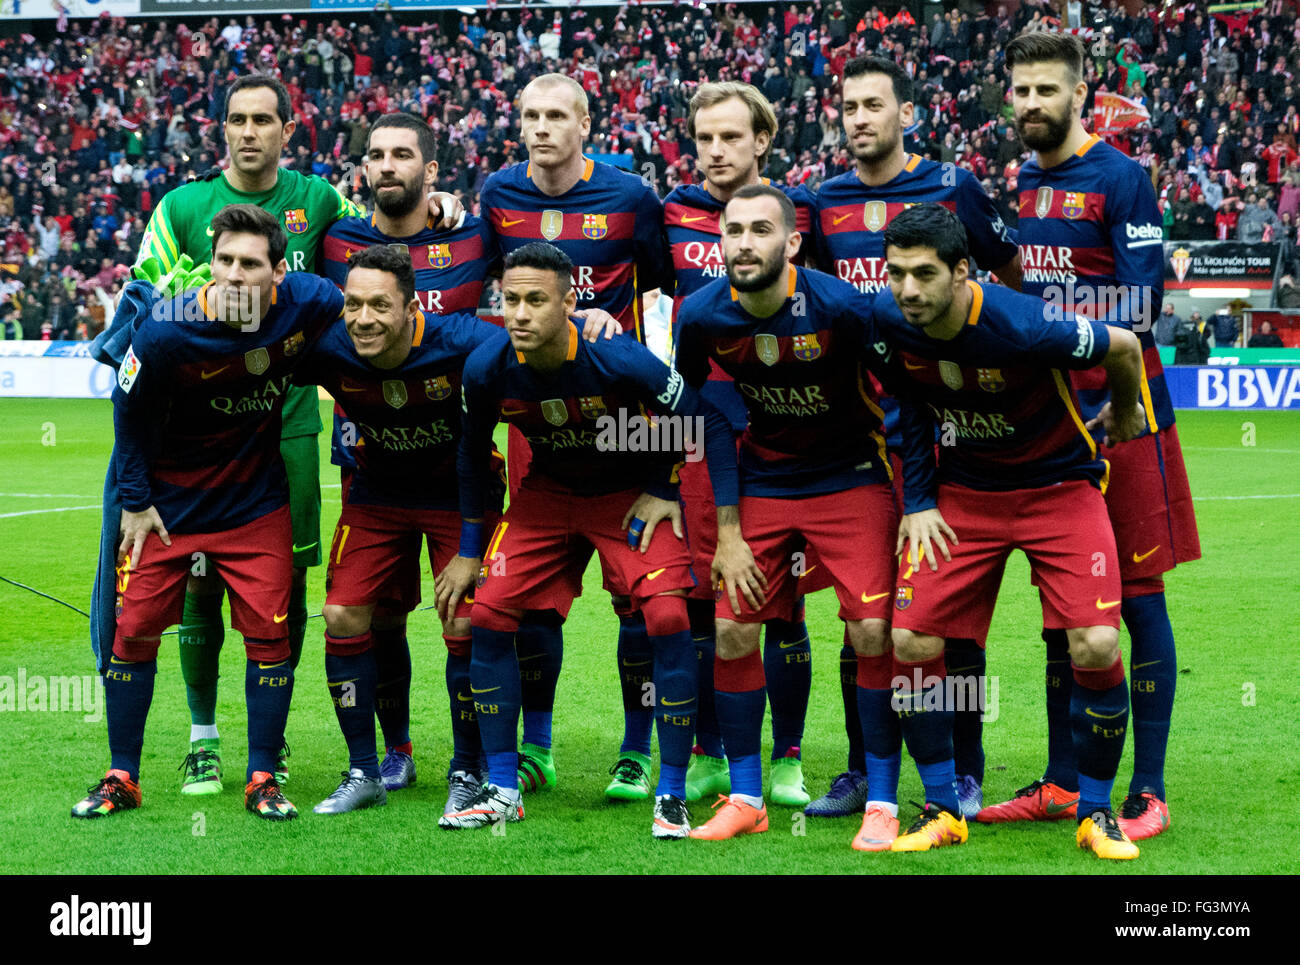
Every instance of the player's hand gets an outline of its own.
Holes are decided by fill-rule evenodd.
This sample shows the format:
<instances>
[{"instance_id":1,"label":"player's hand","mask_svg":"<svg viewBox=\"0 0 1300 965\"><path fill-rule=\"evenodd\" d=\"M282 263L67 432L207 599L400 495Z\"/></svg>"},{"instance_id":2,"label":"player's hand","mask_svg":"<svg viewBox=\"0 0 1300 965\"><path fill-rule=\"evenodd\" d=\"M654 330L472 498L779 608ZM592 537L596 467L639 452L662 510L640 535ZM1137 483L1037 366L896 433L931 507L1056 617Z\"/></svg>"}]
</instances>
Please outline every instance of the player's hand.
<instances>
[{"instance_id":1,"label":"player's hand","mask_svg":"<svg viewBox=\"0 0 1300 965\"><path fill-rule=\"evenodd\" d=\"M428 197L429 214L437 228L444 230L452 230L462 227L466 214L466 210L461 202L455 195L444 192L431 192Z\"/></svg>"},{"instance_id":2,"label":"player's hand","mask_svg":"<svg viewBox=\"0 0 1300 965\"><path fill-rule=\"evenodd\" d=\"M908 562L914 568L918 568L921 558L928 558L931 571L937 570L937 555L933 549L936 543L945 561L951 561L951 556L945 537L955 546L960 542L937 508L902 516L895 553L901 553L906 545L908 549Z\"/></svg>"},{"instance_id":3,"label":"player's hand","mask_svg":"<svg viewBox=\"0 0 1300 965\"><path fill-rule=\"evenodd\" d=\"M573 317L583 321L582 337L589 342L596 342L601 337L608 339L623 332L622 326L615 318L603 309L593 308L574 311Z\"/></svg>"},{"instance_id":4,"label":"player's hand","mask_svg":"<svg viewBox=\"0 0 1300 965\"><path fill-rule=\"evenodd\" d=\"M453 619L457 607L477 578L481 570L482 561L480 557L471 558L458 555L451 559L445 568L435 576L435 601L438 614L444 624Z\"/></svg>"},{"instance_id":5,"label":"player's hand","mask_svg":"<svg viewBox=\"0 0 1300 965\"><path fill-rule=\"evenodd\" d=\"M1100 425L1104 431L1104 444L1108 446L1121 442L1129 441L1141 434L1146 425L1146 413L1141 403L1137 402L1128 413L1122 415L1116 411L1111 402L1107 401L1096 417L1087 423L1086 428L1090 431Z\"/></svg>"},{"instance_id":6,"label":"player's hand","mask_svg":"<svg viewBox=\"0 0 1300 965\"><path fill-rule=\"evenodd\" d=\"M768 581L756 562L749 546L740 536L738 528L733 536L720 529L717 546L711 567L711 576L714 586L721 584L726 592L734 615L741 615L737 587L752 610L757 610L765 604Z\"/></svg>"},{"instance_id":7,"label":"player's hand","mask_svg":"<svg viewBox=\"0 0 1300 965\"><path fill-rule=\"evenodd\" d=\"M679 503L654 496L648 493L642 493L627 512L622 521L621 528L629 533L629 542L635 549L638 545L641 553L645 553L649 548L655 527L664 520L671 520L674 535L680 540L683 536L681 509ZM633 539L639 535L639 539Z\"/></svg>"},{"instance_id":8,"label":"player's hand","mask_svg":"<svg viewBox=\"0 0 1300 965\"><path fill-rule=\"evenodd\" d=\"M131 571L137 569L143 546L150 532L157 532L164 545L170 547L171 541L168 533L155 507L151 505L141 512L122 511L120 525L121 540L116 561L119 567L129 557Z\"/></svg>"}]
</instances>

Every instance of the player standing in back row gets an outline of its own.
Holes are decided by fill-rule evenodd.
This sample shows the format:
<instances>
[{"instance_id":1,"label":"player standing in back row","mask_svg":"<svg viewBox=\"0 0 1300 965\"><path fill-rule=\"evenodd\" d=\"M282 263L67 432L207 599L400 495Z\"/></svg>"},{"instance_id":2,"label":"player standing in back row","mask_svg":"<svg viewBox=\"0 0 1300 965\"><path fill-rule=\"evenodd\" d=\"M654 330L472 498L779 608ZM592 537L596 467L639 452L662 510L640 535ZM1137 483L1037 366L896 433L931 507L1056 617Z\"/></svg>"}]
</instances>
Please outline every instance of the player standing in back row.
<instances>
[{"instance_id":1,"label":"player standing in back row","mask_svg":"<svg viewBox=\"0 0 1300 965\"><path fill-rule=\"evenodd\" d=\"M820 268L870 294L888 286L883 231L898 213L919 202L937 202L954 212L966 228L979 267L995 272L1005 285L1020 289L1020 260L1014 233L1007 228L972 174L951 164L941 164L904 151L903 130L913 123L913 82L893 60L860 56L846 63L842 80L843 122L848 146L856 161L856 169L826 181L818 191L816 222ZM861 812L866 802L865 760L857 697L857 660L847 642L842 654L842 693L849 744L848 771L836 778L829 793L810 804L805 813L814 816L838 816ZM953 734L962 812L971 818L980 809L984 761L980 740L980 712L977 708L958 713ZM945 650L948 674L978 681L984 675L984 650L973 641L953 639ZM893 401L882 399L889 445L898 445Z\"/></svg>"},{"instance_id":2,"label":"player standing in back row","mask_svg":"<svg viewBox=\"0 0 1300 965\"><path fill-rule=\"evenodd\" d=\"M1020 171L1020 238L1025 289L1063 307L1136 332L1141 344L1144 368L1141 389L1148 422L1143 434L1131 441L1101 449L1111 468L1106 500L1117 543L1123 588L1122 618L1130 634L1134 745L1134 774L1118 820L1132 840L1154 836L1169 826L1163 774L1177 670L1173 634L1166 607L1162 573L1201 556L1188 480L1153 329L1163 299L1163 224L1149 176L1139 165L1082 128L1081 113L1088 91L1082 77L1082 44L1073 35L1036 32L1017 36L1006 50L1016 121L1023 142L1037 153ZM1077 770L1069 728L1071 676L1058 671L1066 658L1063 634L1044 630L1048 650L1047 697L1050 758L1043 778L1020 790L1012 800L981 811L978 821L1042 819L1070 813L1058 808L1077 799ZM1104 370L1093 369L1071 374L1085 419L1094 419L1111 396Z\"/></svg>"}]
</instances>

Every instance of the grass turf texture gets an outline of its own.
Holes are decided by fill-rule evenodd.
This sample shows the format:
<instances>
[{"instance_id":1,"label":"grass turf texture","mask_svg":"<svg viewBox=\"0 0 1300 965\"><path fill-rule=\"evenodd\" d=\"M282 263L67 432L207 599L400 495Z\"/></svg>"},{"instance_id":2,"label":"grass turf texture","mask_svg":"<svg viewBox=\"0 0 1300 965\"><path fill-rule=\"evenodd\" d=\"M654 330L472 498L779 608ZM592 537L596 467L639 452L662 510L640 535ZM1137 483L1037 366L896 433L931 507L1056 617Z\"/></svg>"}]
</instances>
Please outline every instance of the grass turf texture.
<instances>
[{"instance_id":1,"label":"grass turf texture","mask_svg":"<svg viewBox=\"0 0 1300 965\"><path fill-rule=\"evenodd\" d=\"M412 614L410 637L414 670L412 730L421 783L391 796L386 808L339 816L316 816L309 809L335 788L347 756L324 685L322 621L311 620L287 732L293 751L289 796L302 812L299 821L277 827L259 821L241 807L246 748L242 645L232 630L223 649L218 719L223 739L227 789L215 798L182 798L177 768L188 748L188 720L174 634L164 638L144 746L142 810L95 822L73 821L68 809L104 771L108 757L105 725L75 712L0 712L0 872L9 873L694 873L1089 873L1128 874L1279 873L1300 870L1290 830L1277 820L1275 801L1290 799L1298 777L1293 708L1300 659L1294 646L1295 574L1300 572L1300 421L1287 413L1184 412L1178 419L1197 504L1204 560L1181 567L1168 581L1180 671L1167 773L1173 828L1143 847L1136 863L1104 863L1074 847L1072 823L972 827L968 845L920 855L858 854L848 848L860 819L810 820L791 810L769 805L770 832L725 843L651 841L649 804L608 805L601 796L618 748L622 719L614 661L617 626L594 566L565 630L566 652L554 716L559 788L526 798L527 821L494 832L437 830L450 742L443 675L444 649L432 611ZM87 608L99 523L98 499L112 434L110 404L102 401L5 400L0 518L0 574ZM998 677L998 718L985 726L986 802L1000 802L1041 773L1046 747L1038 602L1019 553L1008 567L990 638L989 673ZM0 582L0 675L93 674L85 617ZM836 662L842 634L832 593L824 592L808 598L808 622L814 644L814 682L803 750L809 791L818 796L842 767L845 748ZM321 434L326 546L338 511L338 488ZM904 825L923 794L913 765L905 756L900 793ZM323 568L310 573L308 612L319 613L323 598ZM1121 801L1131 772L1131 750L1121 764L1114 804ZM710 814L705 802L692 807L696 824ZM432 597L432 579L424 574L426 604Z\"/></svg>"}]
</instances>

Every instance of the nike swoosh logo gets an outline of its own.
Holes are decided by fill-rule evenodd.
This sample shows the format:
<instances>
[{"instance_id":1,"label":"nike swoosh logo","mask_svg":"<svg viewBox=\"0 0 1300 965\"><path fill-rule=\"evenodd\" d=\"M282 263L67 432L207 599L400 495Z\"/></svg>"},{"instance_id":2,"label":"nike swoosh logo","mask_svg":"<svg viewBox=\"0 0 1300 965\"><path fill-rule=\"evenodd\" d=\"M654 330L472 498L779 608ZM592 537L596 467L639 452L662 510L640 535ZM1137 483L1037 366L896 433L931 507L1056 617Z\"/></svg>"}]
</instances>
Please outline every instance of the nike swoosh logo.
<instances>
[{"instance_id":1,"label":"nike swoosh logo","mask_svg":"<svg viewBox=\"0 0 1300 965\"><path fill-rule=\"evenodd\" d=\"M300 552L304 552L318 545L318 541L300 547L295 544L292 547L292 552L296 553Z\"/></svg>"},{"instance_id":2,"label":"nike swoosh logo","mask_svg":"<svg viewBox=\"0 0 1300 965\"><path fill-rule=\"evenodd\" d=\"M546 655L543 653L537 653L526 656L517 657L517 662L521 663L524 662L537 659Z\"/></svg>"},{"instance_id":3,"label":"nike swoosh logo","mask_svg":"<svg viewBox=\"0 0 1300 965\"><path fill-rule=\"evenodd\" d=\"M327 681L327 687L335 687L347 683L355 683L358 678L350 678L350 679L339 681Z\"/></svg>"},{"instance_id":4,"label":"nike swoosh logo","mask_svg":"<svg viewBox=\"0 0 1300 965\"><path fill-rule=\"evenodd\" d=\"M1146 553L1140 555L1135 552L1132 557L1134 563L1140 563L1155 553L1160 548L1160 544L1157 545Z\"/></svg>"},{"instance_id":5,"label":"nike swoosh logo","mask_svg":"<svg viewBox=\"0 0 1300 965\"><path fill-rule=\"evenodd\" d=\"M491 688L481 689L475 688L471 686L471 690L472 694L478 694L487 693L501 689L499 685Z\"/></svg>"},{"instance_id":6,"label":"nike swoosh logo","mask_svg":"<svg viewBox=\"0 0 1300 965\"><path fill-rule=\"evenodd\" d=\"M279 663L267 664L259 662L257 666L261 669L271 669L282 668L286 665L287 661L280 661Z\"/></svg>"},{"instance_id":7,"label":"nike swoosh logo","mask_svg":"<svg viewBox=\"0 0 1300 965\"><path fill-rule=\"evenodd\" d=\"M1108 715L1099 713L1094 711L1090 708L1085 708L1085 713L1093 717L1101 719L1115 719L1126 715L1128 711L1124 710Z\"/></svg>"},{"instance_id":8,"label":"nike swoosh logo","mask_svg":"<svg viewBox=\"0 0 1300 965\"><path fill-rule=\"evenodd\" d=\"M504 416L512 416L526 413L528 409L503 409L501 414Z\"/></svg>"},{"instance_id":9,"label":"nike swoosh logo","mask_svg":"<svg viewBox=\"0 0 1300 965\"><path fill-rule=\"evenodd\" d=\"M730 354L740 349L743 345L737 345L727 349L716 349L715 351L717 355L723 355Z\"/></svg>"},{"instance_id":10,"label":"nike swoosh logo","mask_svg":"<svg viewBox=\"0 0 1300 965\"><path fill-rule=\"evenodd\" d=\"M799 575L799 579L806 578L811 572L817 568L817 565L813 565Z\"/></svg>"},{"instance_id":11,"label":"nike swoosh logo","mask_svg":"<svg viewBox=\"0 0 1300 965\"><path fill-rule=\"evenodd\" d=\"M805 639L787 642L788 641L782 641L778 644L780 649L787 649L801 645L808 641L807 640L806 636Z\"/></svg>"},{"instance_id":12,"label":"nike swoosh logo","mask_svg":"<svg viewBox=\"0 0 1300 965\"><path fill-rule=\"evenodd\" d=\"M472 702L472 697L464 695L458 692L457 695L457 699L461 701L468 702Z\"/></svg>"},{"instance_id":13,"label":"nike swoosh logo","mask_svg":"<svg viewBox=\"0 0 1300 965\"><path fill-rule=\"evenodd\" d=\"M647 661L635 662L624 662L621 666L628 667L634 667L647 666L653 663L652 659Z\"/></svg>"},{"instance_id":14,"label":"nike swoosh logo","mask_svg":"<svg viewBox=\"0 0 1300 965\"><path fill-rule=\"evenodd\" d=\"M870 603L874 601L891 595L893 591L887 591L887 592L876 594L868 597L864 592L861 596L861 601L865 604Z\"/></svg>"},{"instance_id":15,"label":"nike swoosh logo","mask_svg":"<svg viewBox=\"0 0 1300 965\"><path fill-rule=\"evenodd\" d=\"M273 621L277 624L284 622L287 618L288 614L287 613L282 615L278 614L273 615Z\"/></svg>"},{"instance_id":16,"label":"nike swoosh logo","mask_svg":"<svg viewBox=\"0 0 1300 965\"><path fill-rule=\"evenodd\" d=\"M851 214L847 214L833 218L833 225L837 225L849 218L853 215Z\"/></svg>"},{"instance_id":17,"label":"nike swoosh logo","mask_svg":"<svg viewBox=\"0 0 1300 965\"><path fill-rule=\"evenodd\" d=\"M692 701L689 699L674 702L664 698L659 702L665 706L678 706L687 704Z\"/></svg>"},{"instance_id":18,"label":"nike swoosh logo","mask_svg":"<svg viewBox=\"0 0 1300 965\"><path fill-rule=\"evenodd\" d=\"M213 237L214 233L211 227L206 228L206 233L208 237Z\"/></svg>"},{"instance_id":19,"label":"nike swoosh logo","mask_svg":"<svg viewBox=\"0 0 1300 965\"><path fill-rule=\"evenodd\" d=\"M519 219L511 221L503 218L500 225L503 228L507 228L517 224L522 223L525 219Z\"/></svg>"},{"instance_id":20,"label":"nike swoosh logo","mask_svg":"<svg viewBox=\"0 0 1300 965\"><path fill-rule=\"evenodd\" d=\"M1046 806L1046 810L1049 815L1054 815L1064 812L1077 805L1077 801L1066 804L1058 804L1054 802L1047 802Z\"/></svg>"},{"instance_id":21,"label":"nike swoosh logo","mask_svg":"<svg viewBox=\"0 0 1300 965\"><path fill-rule=\"evenodd\" d=\"M345 382L341 384L342 391L347 392L358 392L365 391L365 386L352 386Z\"/></svg>"},{"instance_id":22,"label":"nike swoosh logo","mask_svg":"<svg viewBox=\"0 0 1300 965\"><path fill-rule=\"evenodd\" d=\"M201 371L201 379L206 380L219 374L229 368L229 364L218 369L211 371Z\"/></svg>"},{"instance_id":23,"label":"nike swoosh logo","mask_svg":"<svg viewBox=\"0 0 1300 965\"><path fill-rule=\"evenodd\" d=\"M666 568L661 568L647 574L645 578L648 580L653 580L664 573L666 570Z\"/></svg>"},{"instance_id":24,"label":"nike swoosh logo","mask_svg":"<svg viewBox=\"0 0 1300 965\"><path fill-rule=\"evenodd\" d=\"M707 220L707 216L683 217L679 220L683 224L692 223L700 221Z\"/></svg>"},{"instance_id":25,"label":"nike swoosh logo","mask_svg":"<svg viewBox=\"0 0 1300 965\"><path fill-rule=\"evenodd\" d=\"M1133 671L1149 666L1159 664L1162 660L1155 660L1131 665L1130 670Z\"/></svg>"},{"instance_id":26,"label":"nike swoosh logo","mask_svg":"<svg viewBox=\"0 0 1300 965\"><path fill-rule=\"evenodd\" d=\"M909 362L905 361L905 368L909 370L920 370L926 368L925 364L915 365Z\"/></svg>"},{"instance_id":27,"label":"nike swoosh logo","mask_svg":"<svg viewBox=\"0 0 1300 965\"><path fill-rule=\"evenodd\" d=\"M1108 609L1120 604L1123 601L1104 602L1097 598L1096 605L1097 609L1102 610Z\"/></svg>"}]
</instances>

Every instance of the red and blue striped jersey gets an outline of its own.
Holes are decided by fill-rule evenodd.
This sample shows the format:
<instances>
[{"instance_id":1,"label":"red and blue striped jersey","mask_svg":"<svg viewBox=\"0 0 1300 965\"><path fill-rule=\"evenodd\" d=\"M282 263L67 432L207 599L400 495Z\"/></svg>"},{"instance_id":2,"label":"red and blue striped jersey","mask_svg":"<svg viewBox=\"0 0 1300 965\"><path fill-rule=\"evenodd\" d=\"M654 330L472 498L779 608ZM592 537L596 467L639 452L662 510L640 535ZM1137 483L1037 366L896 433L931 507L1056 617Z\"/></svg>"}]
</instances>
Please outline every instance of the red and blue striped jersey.
<instances>
[{"instance_id":1,"label":"red and blue striped jersey","mask_svg":"<svg viewBox=\"0 0 1300 965\"><path fill-rule=\"evenodd\" d=\"M491 235L482 219L467 215L459 229L441 230L429 222L419 233L407 238L393 238L378 230L372 213L365 217L350 217L334 222L324 240L322 274L341 288L345 286L349 259L353 253L376 244L398 244L407 246L414 270L416 295L424 312L431 314L474 313L478 309L493 250ZM341 408L336 404L334 410L330 463L350 469L357 466L350 448L343 443Z\"/></svg>"},{"instance_id":2,"label":"red and blue striped jersey","mask_svg":"<svg viewBox=\"0 0 1300 965\"><path fill-rule=\"evenodd\" d=\"M345 286L349 258L354 253L376 244L405 245L409 251L415 273L416 295L424 312L431 314L448 315L457 312L474 312L478 309L493 250L491 235L482 219L467 215L461 228L447 230L438 229L431 224L408 238L389 237L377 229L373 214L367 217L348 217L334 223L325 236L322 274L341 288Z\"/></svg>"},{"instance_id":3,"label":"red and blue striped jersey","mask_svg":"<svg viewBox=\"0 0 1300 965\"><path fill-rule=\"evenodd\" d=\"M676 500L675 470L686 442L704 448L718 506L737 504L737 480L734 438L722 414L687 385L681 375L656 358L649 349L627 337L587 343L570 322L567 358L557 370L546 373L530 367L503 331L472 354L464 368L465 429L460 462L462 515L468 519L482 517L482 479L487 470L484 460L497 421L509 422L525 436L533 456L523 487L560 488L584 496L598 496L637 488L668 499ZM643 420L648 411L660 416L654 430Z\"/></svg>"},{"instance_id":4,"label":"red and blue striped jersey","mask_svg":"<svg viewBox=\"0 0 1300 965\"><path fill-rule=\"evenodd\" d=\"M272 305L254 330L245 332L217 320L206 301L211 285L159 303L134 334L113 394L117 473L124 507L138 512L153 504L170 532L179 533L218 532L236 528L288 503L287 477L279 451L281 412L293 372L308 349L340 316L344 298L334 285L314 275L292 272L273 290Z\"/></svg>"},{"instance_id":5,"label":"red and blue striped jersey","mask_svg":"<svg viewBox=\"0 0 1300 965\"><path fill-rule=\"evenodd\" d=\"M871 186L862 183L855 169L824 182L816 196L816 236L819 267L867 293L889 287L885 261L884 229L895 216L911 205L934 201L954 212L967 230L970 251L979 267L990 272L1011 261L1017 253L1015 232L1006 227L993 205L971 173L952 164L943 164L909 154L903 170L886 184Z\"/></svg>"},{"instance_id":6,"label":"red and blue striped jersey","mask_svg":"<svg viewBox=\"0 0 1300 965\"><path fill-rule=\"evenodd\" d=\"M1163 300L1164 266L1162 220L1150 178L1137 163L1093 135L1069 160L1044 171L1034 159L1024 163L1019 178L1019 233L1024 292L1041 296L1059 309L1058 317L1073 312L1133 330L1143 349L1142 403L1147 413L1149 432L1174 424L1174 412L1152 330ZM1085 420L1094 418L1110 396L1104 370L1097 369L1073 374Z\"/></svg>"},{"instance_id":7,"label":"red and blue striped jersey","mask_svg":"<svg viewBox=\"0 0 1300 965\"><path fill-rule=\"evenodd\" d=\"M470 352L501 330L469 314L421 315L416 319L411 351L404 363L392 369L379 369L358 355L344 324L332 326L306 354L294 379L295 383L322 385L336 400L343 417L335 423L341 428L344 442L352 441L356 467L346 499L350 503L446 510L459 508L456 461L461 429L461 373ZM487 479L489 508L500 510L504 484L499 475Z\"/></svg>"},{"instance_id":8,"label":"red and blue striped jersey","mask_svg":"<svg viewBox=\"0 0 1300 965\"><path fill-rule=\"evenodd\" d=\"M682 185L670 192L664 203L664 228L675 278L673 297L672 327L675 332L678 311L684 299L717 279L728 277L722 249L720 222L725 203L712 195L704 185ZM711 364L709 382L722 384L704 386L701 391L727 415L737 433L744 431L746 420L744 404L736 392L726 386L732 379L715 364ZM802 264L804 253L813 249L813 194L801 184L792 188L777 184L795 205L797 230L804 236L804 243L795 263Z\"/></svg>"},{"instance_id":9,"label":"red and blue striped jersey","mask_svg":"<svg viewBox=\"0 0 1300 965\"><path fill-rule=\"evenodd\" d=\"M511 251L533 241L547 241L564 251L574 263L573 283L579 309L601 308L616 318L626 331L644 343L640 294L656 289L670 290L671 276L662 233L662 204L652 188L633 174L587 159L583 177L564 194L552 197L539 190L530 177L531 165L524 161L489 176L481 192L481 212L493 236L496 254L503 258Z\"/></svg>"},{"instance_id":10,"label":"red and blue striped jersey","mask_svg":"<svg viewBox=\"0 0 1300 965\"><path fill-rule=\"evenodd\" d=\"M746 495L781 498L836 492L863 485L889 482L892 478L878 396L863 366L883 372L887 349L874 334L871 299L848 284L818 272L790 266L787 300L776 313L760 320L747 312L726 279L718 279L684 301L679 311L676 365L692 386L703 386L712 360L731 377L748 410L747 426L741 437L740 463L742 490ZM917 475L910 468L933 458L933 430L899 414L904 433L905 481ZM908 512L923 508L921 491L908 484Z\"/></svg>"},{"instance_id":11,"label":"red and blue striped jersey","mask_svg":"<svg viewBox=\"0 0 1300 965\"><path fill-rule=\"evenodd\" d=\"M894 395L928 405L939 427L939 479L978 490L997 491L1043 487L1071 479L1083 478L1101 487L1107 470L1093 439L1085 430L1076 395L1066 372L1096 366L1109 351L1110 337L1106 325L1072 314L1060 320L1047 303L1000 286L969 281L973 298L966 325L950 340L933 339L905 319L888 289L877 296L874 307L877 330L901 362L902 382L889 385Z\"/></svg>"}]
</instances>

